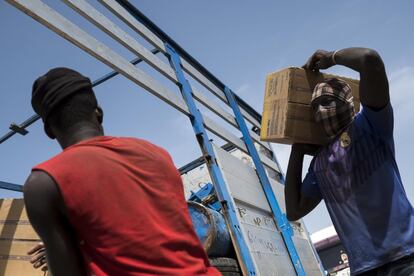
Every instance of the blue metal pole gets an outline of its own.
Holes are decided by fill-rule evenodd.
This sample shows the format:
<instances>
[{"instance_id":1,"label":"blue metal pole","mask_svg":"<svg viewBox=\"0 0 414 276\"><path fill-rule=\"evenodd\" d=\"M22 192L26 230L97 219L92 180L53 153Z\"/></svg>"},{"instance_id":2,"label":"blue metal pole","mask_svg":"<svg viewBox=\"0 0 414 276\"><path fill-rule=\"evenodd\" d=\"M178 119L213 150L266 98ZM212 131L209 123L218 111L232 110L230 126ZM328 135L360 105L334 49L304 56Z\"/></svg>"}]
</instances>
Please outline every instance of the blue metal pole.
<instances>
[{"instance_id":1,"label":"blue metal pole","mask_svg":"<svg viewBox=\"0 0 414 276\"><path fill-rule=\"evenodd\" d=\"M241 228L237 216L235 205L224 179L221 171L217 163L213 147L209 139L206 131L204 127L204 121L201 113L196 106L192 93L192 89L185 77L182 67L180 57L171 45L165 44L169 59L171 65L175 71L178 81L178 85L191 114L190 116L190 120L197 139L201 148L214 185L219 199L222 205L222 209L227 223L238 248L239 255L243 261L244 268L248 275L256 275L256 270L249 249L241 231Z\"/></svg>"},{"instance_id":2,"label":"blue metal pole","mask_svg":"<svg viewBox=\"0 0 414 276\"><path fill-rule=\"evenodd\" d=\"M292 239L293 231L287 219L285 214L283 214L280 208L261 161L243 117L238 106L231 90L227 87L224 87L224 92L228 101L234 112L237 124L238 124L239 128L243 135L243 139L250 155L255 165L257 174L261 183L267 199L273 213L276 222L280 230L291 259L297 274L301 276L306 275Z\"/></svg>"},{"instance_id":3,"label":"blue metal pole","mask_svg":"<svg viewBox=\"0 0 414 276\"><path fill-rule=\"evenodd\" d=\"M23 192L23 186L21 185L11 183L0 181L0 189L5 189L19 192Z\"/></svg>"}]
</instances>

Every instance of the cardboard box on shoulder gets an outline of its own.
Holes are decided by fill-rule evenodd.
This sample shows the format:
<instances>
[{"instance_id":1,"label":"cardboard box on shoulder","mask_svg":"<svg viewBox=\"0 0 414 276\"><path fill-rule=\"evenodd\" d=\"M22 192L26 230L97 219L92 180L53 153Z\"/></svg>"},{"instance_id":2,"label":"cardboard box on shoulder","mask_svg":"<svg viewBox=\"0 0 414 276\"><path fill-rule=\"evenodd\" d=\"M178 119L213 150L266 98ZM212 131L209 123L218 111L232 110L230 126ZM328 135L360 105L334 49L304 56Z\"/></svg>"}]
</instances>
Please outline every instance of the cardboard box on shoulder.
<instances>
[{"instance_id":1,"label":"cardboard box on shoulder","mask_svg":"<svg viewBox=\"0 0 414 276\"><path fill-rule=\"evenodd\" d=\"M335 77L347 82L350 86L354 97L355 111L358 112L360 108L359 93L359 81L352 79L333 75L314 72L295 67L291 67L268 75L266 81L264 104L261 126L261 140L271 142L287 144L299 143L320 144L326 143L328 139L321 126L315 122L310 105L313 90L316 85L325 79Z\"/></svg>"}]
</instances>

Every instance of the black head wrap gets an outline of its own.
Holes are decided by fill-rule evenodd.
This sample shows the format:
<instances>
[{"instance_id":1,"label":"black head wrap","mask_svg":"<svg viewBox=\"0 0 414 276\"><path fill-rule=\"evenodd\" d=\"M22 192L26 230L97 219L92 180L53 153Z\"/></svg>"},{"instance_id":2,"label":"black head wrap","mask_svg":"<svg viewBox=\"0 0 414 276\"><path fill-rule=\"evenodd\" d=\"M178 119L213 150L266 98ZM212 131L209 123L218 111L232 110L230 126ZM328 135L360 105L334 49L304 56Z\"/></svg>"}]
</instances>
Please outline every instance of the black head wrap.
<instances>
[{"instance_id":1,"label":"black head wrap","mask_svg":"<svg viewBox=\"0 0 414 276\"><path fill-rule=\"evenodd\" d=\"M92 89L92 85L90 79L71 69L65 68L56 68L52 69L35 81L32 88L32 99L31 101L34 111L41 116L44 121L45 121L55 107L64 100L73 94L81 92L84 93L91 93L95 99L97 106L97 102Z\"/></svg>"}]
</instances>

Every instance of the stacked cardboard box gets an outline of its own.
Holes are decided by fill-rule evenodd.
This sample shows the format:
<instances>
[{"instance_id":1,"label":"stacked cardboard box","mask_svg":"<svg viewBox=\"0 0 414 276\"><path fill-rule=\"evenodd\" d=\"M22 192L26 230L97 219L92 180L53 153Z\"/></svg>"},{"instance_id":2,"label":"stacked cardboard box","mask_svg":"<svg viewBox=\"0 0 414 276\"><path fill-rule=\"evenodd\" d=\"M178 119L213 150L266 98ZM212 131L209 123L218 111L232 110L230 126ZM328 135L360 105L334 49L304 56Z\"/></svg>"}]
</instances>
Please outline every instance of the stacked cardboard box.
<instances>
[{"instance_id":1,"label":"stacked cardboard box","mask_svg":"<svg viewBox=\"0 0 414 276\"><path fill-rule=\"evenodd\" d=\"M328 78L336 77L347 82L351 87L353 94L356 113L360 109L359 92L359 81L334 75L318 73L311 71L307 71L301 68L292 67L267 75L264 103L261 126L261 140L265 141L288 144L298 143L325 144L328 140L321 126L315 122L310 105L313 89L319 83Z\"/></svg>"},{"instance_id":2,"label":"stacked cardboard box","mask_svg":"<svg viewBox=\"0 0 414 276\"><path fill-rule=\"evenodd\" d=\"M28 221L27 215L25 211L23 199L0 199L0 275L11 276L23 275L36 276L43 276L48 275L48 273L34 268L30 262L30 258L27 254L27 251L37 244L40 240Z\"/></svg>"}]
</instances>

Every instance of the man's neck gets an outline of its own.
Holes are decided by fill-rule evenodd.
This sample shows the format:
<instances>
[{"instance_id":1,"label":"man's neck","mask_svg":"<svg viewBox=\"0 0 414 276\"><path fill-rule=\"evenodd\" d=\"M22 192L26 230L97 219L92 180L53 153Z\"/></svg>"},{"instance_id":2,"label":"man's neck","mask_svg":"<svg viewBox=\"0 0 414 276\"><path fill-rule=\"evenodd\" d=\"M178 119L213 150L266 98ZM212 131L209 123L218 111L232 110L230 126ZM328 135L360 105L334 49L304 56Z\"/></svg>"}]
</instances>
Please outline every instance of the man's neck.
<instances>
[{"instance_id":1,"label":"man's neck","mask_svg":"<svg viewBox=\"0 0 414 276\"><path fill-rule=\"evenodd\" d=\"M70 146L78 143L82 141L90 139L96 137L105 135L102 129L90 128L80 128L73 132L69 135L66 135L58 140L59 143L62 148L63 149L64 149Z\"/></svg>"}]
</instances>

